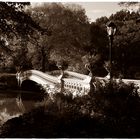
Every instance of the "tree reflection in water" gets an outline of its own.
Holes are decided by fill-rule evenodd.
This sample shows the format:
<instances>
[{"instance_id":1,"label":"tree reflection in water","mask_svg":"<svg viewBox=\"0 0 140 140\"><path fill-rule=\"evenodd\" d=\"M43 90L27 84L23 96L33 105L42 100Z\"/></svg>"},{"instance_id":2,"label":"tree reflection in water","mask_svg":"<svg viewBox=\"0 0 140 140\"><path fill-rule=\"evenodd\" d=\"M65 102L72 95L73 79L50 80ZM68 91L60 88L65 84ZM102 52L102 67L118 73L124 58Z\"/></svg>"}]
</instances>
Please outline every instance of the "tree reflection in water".
<instances>
[{"instance_id":1,"label":"tree reflection in water","mask_svg":"<svg viewBox=\"0 0 140 140\"><path fill-rule=\"evenodd\" d=\"M25 114L25 108L22 101L21 97L21 93L17 96L16 101L17 105L23 114L24 112Z\"/></svg>"},{"instance_id":2,"label":"tree reflection in water","mask_svg":"<svg viewBox=\"0 0 140 140\"><path fill-rule=\"evenodd\" d=\"M22 114L18 108L16 104L15 98L8 98L4 97L6 98L1 99L3 98L0 98L0 125L1 125L8 120L12 118L17 117Z\"/></svg>"},{"instance_id":3,"label":"tree reflection in water","mask_svg":"<svg viewBox=\"0 0 140 140\"><path fill-rule=\"evenodd\" d=\"M22 100L21 96L21 92L20 93L18 92L13 93L9 92L3 93L5 92L1 93L0 94L0 126L8 120L21 115L26 112L27 112L40 105L40 102L42 102L42 101L38 101L31 98L27 100L26 99ZM22 93L22 94L26 94L23 96L27 96L31 93L25 92L27 93Z\"/></svg>"}]
</instances>

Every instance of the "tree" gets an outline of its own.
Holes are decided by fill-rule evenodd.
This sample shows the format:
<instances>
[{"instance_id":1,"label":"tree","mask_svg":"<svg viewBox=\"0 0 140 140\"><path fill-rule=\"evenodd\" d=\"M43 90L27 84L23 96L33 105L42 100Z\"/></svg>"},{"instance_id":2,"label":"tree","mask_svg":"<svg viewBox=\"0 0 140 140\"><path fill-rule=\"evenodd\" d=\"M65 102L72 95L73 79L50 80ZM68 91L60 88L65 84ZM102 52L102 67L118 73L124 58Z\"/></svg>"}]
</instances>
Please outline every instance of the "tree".
<instances>
[{"instance_id":1,"label":"tree","mask_svg":"<svg viewBox=\"0 0 140 140\"><path fill-rule=\"evenodd\" d=\"M124 77L130 78L134 78L139 68L137 67L140 67L139 64L138 60L140 59L139 56L140 56L139 52L139 48L140 42L139 40L140 36L139 25L136 21L136 19L140 16L138 12L120 11L115 14L110 16L110 18L109 19L114 21L116 23L118 30L117 28L117 33L114 39L113 56L113 62L115 70L115 71L119 71L119 73L123 74Z\"/></svg>"},{"instance_id":2,"label":"tree","mask_svg":"<svg viewBox=\"0 0 140 140\"><path fill-rule=\"evenodd\" d=\"M105 76L107 73L104 67L104 61L107 60L108 60L108 39L106 31L106 27L104 22L109 20L108 19L104 17L100 19L99 19L95 22L91 23L90 28L90 45L85 47L86 48L84 48L88 55L85 55L85 56L88 60L87 65L89 65L90 73L91 71L92 75L97 76Z\"/></svg>"},{"instance_id":3,"label":"tree","mask_svg":"<svg viewBox=\"0 0 140 140\"><path fill-rule=\"evenodd\" d=\"M97 18L96 20L96 24L103 26L106 25L106 24L109 20L106 16L105 17Z\"/></svg>"},{"instance_id":4,"label":"tree","mask_svg":"<svg viewBox=\"0 0 140 140\"><path fill-rule=\"evenodd\" d=\"M10 45L4 45L7 44L2 42L7 40L8 44L11 43L11 40L14 40L15 36L18 41L19 39L19 43L21 47L22 45L22 50L24 50L28 49L26 48L29 38L30 40L32 36L31 36L34 32L45 33L48 35L51 33L48 30L48 28L43 28L37 23L33 20L29 14L25 12L28 5L29 7L30 3L26 2L0 2L0 20L1 18L0 27L0 33L1 35L0 44L4 51L5 49L7 53L10 54L15 53L11 50L11 46ZM27 51L23 51L22 54L22 55L26 55L25 52ZM8 49L8 53L7 51ZM4 40L3 39L4 37Z\"/></svg>"},{"instance_id":5,"label":"tree","mask_svg":"<svg viewBox=\"0 0 140 140\"><path fill-rule=\"evenodd\" d=\"M30 3L16 2L1 2L0 5L0 10L1 14L0 16L1 20L0 29L2 34L8 36L9 38L11 34L18 35L25 35L27 36L35 30L37 30L41 32L45 32L49 31L46 29L48 28L44 29L38 24L34 21L32 19L26 12L25 14L25 7L30 5Z\"/></svg>"},{"instance_id":6,"label":"tree","mask_svg":"<svg viewBox=\"0 0 140 140\"><path fill-rule=\"evenodd\" d=\"M115 36L114 39L112 51L112 61L113 65L112 67L114 76L119 77L119 75L123 75L123 77L128 78L134 78L138 71L139 71L140 67L138 60L140 59L139 56L140 56L139 52L139 47L140 43L139 39L140 37L139 22L138 18L139 20L140 15L138 11L134 12L136 11L131 12L126 10L122 10L117 12L116 13L111 15L108 19L104 17L102 17L96 20L96 21L93 25L93 31L92 29L93 35L93 43L92 43L95 49L98 48L98 53L102 54L103 61L107 61L107 56L109 60L109 56L108 53L109 48L108 44L109 44L107 36L106 27L106 25L105 27L107 21L114 21L117 27L117 31ZM100 43L96 37L97 35L98 37L102 43ZM103 38L104 35L104 40ZM100 26L100 30L99 28ZM101 36L100 34L101 32ZM106 43L105 41L106 39Z\"/></svg>"},{"instance_id":7,"label":"tree","mask_svg":"<svg viewBox=\"0 0 140 140\"><path fill-rule=\"evenodd\" d=\"M140 3L138 2L121 2L118 4L126 9L124 10L131 11L139 11L140 13Z\"/></svg>"},{"instance_id":8,"label":"tree","mask_svg":"<svg viewBox=\"0 0 140 140\"><path fill-rule=\"evenodd\" d=\"M69 64L69 69L71 69L71 71L73 67L77 67L78 68L72 70L78 71L76 70L83 70L79 67L83 67L82 66L81 56L86 53L85 52L82 47L86 46L89 42L90 38L89 29L89 24L88 19L85 14L85 10L80 7L81 6L73 5L66 5L59 3L44 3L40 6L37 6L32 9L31 10L31 14L34 20L39 22L42 27L46 27L46 25L50 26L53 30L53 34L48 38L46 44L42 43L42 48L43 46L45 50L49 50L46 53L47 58L48 56L49 61L54 61L67 60L70 65ZM43 43L46 39L44 38L44 41L42 41Z\"/></svg>"}]
</instances>

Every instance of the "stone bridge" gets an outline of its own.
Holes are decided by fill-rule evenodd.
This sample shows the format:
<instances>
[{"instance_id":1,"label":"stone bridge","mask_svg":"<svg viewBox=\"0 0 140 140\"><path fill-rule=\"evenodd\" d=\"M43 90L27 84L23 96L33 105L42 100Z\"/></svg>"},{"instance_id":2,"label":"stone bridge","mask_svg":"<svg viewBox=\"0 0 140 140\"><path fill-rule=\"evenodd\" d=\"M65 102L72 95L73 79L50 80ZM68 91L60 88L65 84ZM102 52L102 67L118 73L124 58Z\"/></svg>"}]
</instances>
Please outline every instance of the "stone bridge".
<instances>
[{"instance_id":1,"label":"stone bridge","mask_svg":"<svg viewBox=\"0 0 140 140\"><path fill-rule=\"evenodd\" d=\"M67 90L78 93L87 94L89 92L90 88L90 83L91 77L87 75L80 74L75 72L68 71L64 71L64 76L58 74L57 76L52 76L54 75L53 71L52 73L44 73L40 71L34 70L28 70L23 72L17 73L17 77L19 86L21 86L22 82L24 82L26 80L31 80L39 84L49 92L56 92L54 91L60 92L66 90Z\"/></svg>"},{"instance_id":2,"label":"stone bridge","mask_svg":"<svg viewBox=\"0 0 140 140\"><path fill-rule=\"evenodd\" d=\"M34 70L29 70L19 73L17 73L17 77L19 85L20 87L23 81L24 82L26 80L31 80L41 85L48 93L54 92L59 92L67 90L72 92L74 95L79 94L83 95L88 94L88 91L89 93L91 86L90 88L91 77L87 75L82 74L70 71L64 71L63 75L59 73L61 72L59 71L54 71L46 73L40 72L42 71ZM123 79L121 80L125 83L135 83L139 88L140 86L140 80ZM108 80L106 77L97 77L95 78L99 80L102 81ZM93 83L94 88L96 88L96 85ZM119 79L116 79L116 81L119 81Z\"/></svg>"}]
</instances>

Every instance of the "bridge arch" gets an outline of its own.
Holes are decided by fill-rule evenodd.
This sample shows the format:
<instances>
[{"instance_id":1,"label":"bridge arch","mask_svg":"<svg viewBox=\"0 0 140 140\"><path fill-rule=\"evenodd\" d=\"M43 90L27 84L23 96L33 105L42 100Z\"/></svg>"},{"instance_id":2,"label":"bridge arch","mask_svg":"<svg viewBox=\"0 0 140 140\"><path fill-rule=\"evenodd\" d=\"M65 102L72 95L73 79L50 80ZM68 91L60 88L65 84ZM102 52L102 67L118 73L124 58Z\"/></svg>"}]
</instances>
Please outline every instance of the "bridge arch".
<instances>
[{"instance_id":1,"label":"bridge arch","mask_svg":"<svg viewBox=\"0 0 140 140\"><path fill-rule=\"evenodd\" d=\"M25 91L39 92L41 92L41 85L34 81L29 79L25 80L21 83L21 89Z\"/></svg>"},{"instance_id":2,"label":"bridge arch","mask_svg":"<svg viewBox=\"0 0 140 140\"><path fill-rule=\"evenodd\" d=\"M30 70L26 71L22 73L20 73L19 77L20 83L21 83L26 80L30 80L42 85L48 84L53 85L54 85L61 82L57 77L49 75L49 74L44 73L40 71L34 70Z\"/></svg>"}]
</instances>

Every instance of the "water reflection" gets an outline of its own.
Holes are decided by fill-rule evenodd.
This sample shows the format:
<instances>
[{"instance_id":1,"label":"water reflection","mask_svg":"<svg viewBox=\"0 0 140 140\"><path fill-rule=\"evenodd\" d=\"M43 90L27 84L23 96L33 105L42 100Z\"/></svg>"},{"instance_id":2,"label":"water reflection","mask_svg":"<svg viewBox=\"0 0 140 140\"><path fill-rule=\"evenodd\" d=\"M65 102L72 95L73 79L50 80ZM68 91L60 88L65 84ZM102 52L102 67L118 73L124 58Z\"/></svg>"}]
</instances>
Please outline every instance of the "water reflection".
<instances>
[{"instance_id":1,"label":"water reflection","mask_svg":"<svg viewBox=\"0 0 140 140\"><path fill-rule=\"evenodd\" d=\"M22 93L17 91L15 92L0 92L0 125L1 125L8 120L12 118L17 117L24 113L25 112L27 112L40 105L42 101L41 100L37 100L37 98L35 101L35 97L38 96L37 93L31 93L25 92L25 94L22 90Z\"/></svg>"},{"instance_id":2,"label":"water reflection","mask_svg":"<svg viewBox=\"0 0 140 140\"><path fill-rule=\"evenodd\" d=\"M22 113L25 113L25 108L23 102L22 103L21 93L19 94L18 95L16 99L17 106L18 106Z\"/></svg>"}]
</instances>

